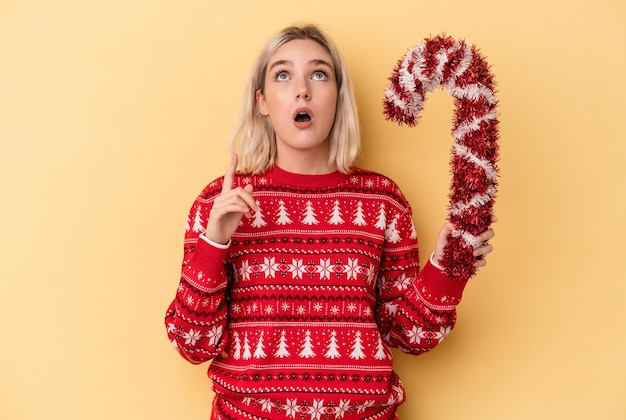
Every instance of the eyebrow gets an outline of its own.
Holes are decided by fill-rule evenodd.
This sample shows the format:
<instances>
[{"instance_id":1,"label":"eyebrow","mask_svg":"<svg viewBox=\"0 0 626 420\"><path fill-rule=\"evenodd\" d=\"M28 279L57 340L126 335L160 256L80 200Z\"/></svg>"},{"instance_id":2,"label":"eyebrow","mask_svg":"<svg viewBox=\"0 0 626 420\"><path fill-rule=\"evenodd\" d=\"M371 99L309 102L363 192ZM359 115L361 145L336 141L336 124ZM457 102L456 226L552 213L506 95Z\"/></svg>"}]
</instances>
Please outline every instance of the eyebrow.
<instances>
[{"instance_id":1,"label":"eyebrow","mask_svg":"<svg viewBox=\"0 0 626 420\"><path fill-rule=\"evenodd\" d=\"M318 65L323 65L329 67L330 69L334 69L332 65L328 62L326 60L318 59L314 59L309 61L309 64ZM271 71L274 67L281 65L289 65L293 66L293 62L289 60L279 60L271 64L271 66L267 69Z\"/></svg>"}]
</instances>

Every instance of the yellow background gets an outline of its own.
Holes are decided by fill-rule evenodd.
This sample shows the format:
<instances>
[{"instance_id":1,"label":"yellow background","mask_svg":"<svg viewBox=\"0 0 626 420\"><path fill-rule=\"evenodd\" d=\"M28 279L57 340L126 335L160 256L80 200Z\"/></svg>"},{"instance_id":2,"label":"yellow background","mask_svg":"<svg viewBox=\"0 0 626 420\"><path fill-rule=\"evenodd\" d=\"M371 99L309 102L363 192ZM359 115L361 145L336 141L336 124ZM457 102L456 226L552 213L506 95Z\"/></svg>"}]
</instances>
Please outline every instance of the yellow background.
<instances>
[{"instance_id":1,"label":"yellow background","mask_svg":"<svg viewBox=\"0 0 626 420\"><path fill-rule=\"evenodd\" d=\"M211 397L205 367L189 365L171 349L161 320L177 286L186 214L197 192L228 166L226 143L252 59L268 36L289 23L315 21L328 31L342 49L354 77L364 132L363 166L380 171L397 180L412 203L425 257L446 214L452 99L442 90L429 96L421 125L405 129L383 119L381 103L389 74L406 50L428 36L443 33L477 44L494 69L501 103L501 170L496 247L487 267L469 284L460 308L457 329L435 352L415 358L396 353L397 368L405 382L408 398L401 412L403 419L626 419L626 337L624 256L626 236L624 103L626 56L626 6L622 0L431 1L399 0L393 2L318 0L313 2L255 1L49 1L5 0L0 3L0 309L0 419L208 419Z\"/></svg>"}]
</instances>

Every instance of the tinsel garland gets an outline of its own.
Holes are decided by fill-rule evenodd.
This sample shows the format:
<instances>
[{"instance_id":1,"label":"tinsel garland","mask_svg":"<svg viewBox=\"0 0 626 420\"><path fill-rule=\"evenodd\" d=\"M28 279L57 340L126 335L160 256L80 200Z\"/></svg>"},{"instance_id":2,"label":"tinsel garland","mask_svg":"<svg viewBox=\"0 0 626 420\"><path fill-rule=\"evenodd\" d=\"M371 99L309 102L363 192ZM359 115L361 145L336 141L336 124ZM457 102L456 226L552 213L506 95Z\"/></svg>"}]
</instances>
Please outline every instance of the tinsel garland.
<instances>
[{"instance_id":1,"label":"tinsel garland","mask_svg":"<svg viewBox=\"0 0 626 420\"><path fill-rule=\"evenodd\" d=\"M386 119L410 126L415 126L424 106L425 94L441 86L453 96L455 106L452 133L455 140L450 161L452 179L450 188L448 218L455 228L450 236L440 263L451 278L466 281L476 273L474 249L483 245L477 236L490 227L497 184L498 170L496 163L498 156L498 102L495 96L495 82L489 66L476 47L462 40L444 36L436 36L414 46L398 62L389 79L390 83L386 91L384 103L384 112Z\"/></svg>"}]
</instances>

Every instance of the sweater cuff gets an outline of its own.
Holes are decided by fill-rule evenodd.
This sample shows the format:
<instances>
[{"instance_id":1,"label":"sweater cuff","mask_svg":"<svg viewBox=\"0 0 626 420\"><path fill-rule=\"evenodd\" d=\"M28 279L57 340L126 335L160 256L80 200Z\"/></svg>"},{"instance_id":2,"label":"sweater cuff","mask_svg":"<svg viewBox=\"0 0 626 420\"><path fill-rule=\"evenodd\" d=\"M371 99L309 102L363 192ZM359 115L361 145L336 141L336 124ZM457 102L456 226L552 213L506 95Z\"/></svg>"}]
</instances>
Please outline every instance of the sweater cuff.
<instances>
[{"instance_id":1,"label":"sweater cuff","mask_svg":"<svg viewBox=\"0 0 626 420\"><path fill-rule=\"evenodd\" d=\"M221 244L214 241L208 238L205 234L205 232L203 232L200 236L200 238L216 248L223 249L227 249L230 247L231 241L230 239L226 244Z\"/></svg>"},{"instance_id":2,"label":"sweater cuff","mask_svg":"<svg viewBox=\"0 0 626 420\"><path fill-rule=\"evenodd\" d=\"M461 281L452 279L447 275L443 269L438 268L429 260L420 273L417 290L423 301L431 308L441 310L448 310L452 309L458 305L461 299L463 291L468 281Z\"/></svg>"},{"instance_id":3,"label":"sweater cuff","mask_svg":"<svg viewBox=\"0 0 626 420\"><path fill-rule=\"evenodd\" d=\"M204 240L198 240L192 257L188 264L184 267L183 276L190 284L199 289L205 291L215 291L220 289L226 287L227 283L226 273L224 267L224 262L228 255L228 248L217 247Z\"/></svg>"},{"instance_id":4,"label":"sweater cuff","mask_svg":"<svg viewBox=\"0 0 626 420\"><path fill-rule=\"evenodd\" d=\"M433 252L430 257L430 263L434 266L439 270L442 271L444 270L442 266L436 261L434 257L435 257L435 253Z\"/></svg>"}]
</instances>

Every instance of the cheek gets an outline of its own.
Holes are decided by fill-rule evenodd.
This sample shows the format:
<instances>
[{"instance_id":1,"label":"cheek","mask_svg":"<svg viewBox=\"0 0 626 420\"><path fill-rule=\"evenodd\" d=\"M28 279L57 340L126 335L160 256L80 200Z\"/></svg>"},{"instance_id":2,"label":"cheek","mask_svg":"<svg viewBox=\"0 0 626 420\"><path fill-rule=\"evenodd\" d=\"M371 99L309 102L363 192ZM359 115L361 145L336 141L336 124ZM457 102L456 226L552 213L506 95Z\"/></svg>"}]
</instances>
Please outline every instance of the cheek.
<instances>
[{"instance_id":1,"label":"cheek","mask_svg":"<svg viewBox=\"0 0 626 420\"><path fill-rule=\"evenodd\" d=\"M335 94L330 94L327 99L327 106L324 108L328 110L328 113L334 117L336 113L337 107L337 95Z\"/></svg>"},{"instance_id":2,"label":"cheek","mask_svg":"<svg viewBox=\"0 0 626 420\"><path fill-rule=\"evenodd\" d=\"M290 97L287 93L278 91L278 92L275 91L266 97L266 106L270 109L278 110L286 107L289 102Z\"/></svg>"},{"instance_id":3,"label":"cheek","mask_svg":"<svg viewBox=\"0 0 626 420\"><path fill-rule=\"evenodd\" d=\"M333 90L333 91L329 93L329 96L328 100L331 105L332 103L332 108L335 109L336 109L338 101L338 92L335 90Z\"/></svg>"}]
</instances>

